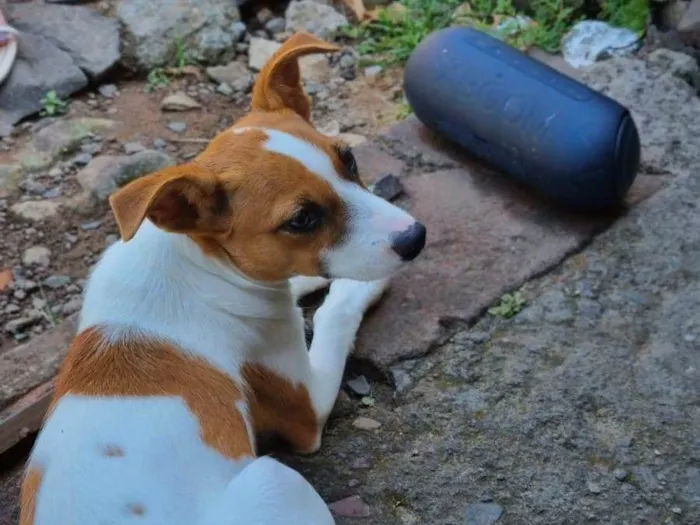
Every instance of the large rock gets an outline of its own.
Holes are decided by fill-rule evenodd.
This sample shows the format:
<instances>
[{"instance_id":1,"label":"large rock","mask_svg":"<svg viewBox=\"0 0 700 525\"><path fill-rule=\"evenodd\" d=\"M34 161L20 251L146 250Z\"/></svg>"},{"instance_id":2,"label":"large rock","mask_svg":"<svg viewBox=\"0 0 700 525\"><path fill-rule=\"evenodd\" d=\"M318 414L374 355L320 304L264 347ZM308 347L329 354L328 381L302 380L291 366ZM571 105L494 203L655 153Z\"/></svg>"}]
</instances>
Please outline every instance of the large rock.
<instances>
[{"instance_id":1,"label":"large rock","mask_svg":"<svg viewBox=\"0 0 700 525\"><path fill-rule=\"evenodd\" d=\"M95 134L103 132L113 128L118 124L114 121L106 119L88 118L77 118L58 120L47 124L36 132L31 142L18 156L18 160L25 171L37 171L47 168L62 155L71 153L77 149L83 140Z\"/></svg>"},{"instance_id":2,"label":"large rock","mask_svg":"<svg viewBox=\"0 0 700 525\"><path fill-rule=\"evenodd\" d=\"M227 84L232 87L234 91L248 92L253 83L253 76L245 64L237 61L234 61L222 66L214 66L206 69L207 76L214 81L220 84Z\"/></svg>"},{"instance_id":3,"label":"large rock","mask_svg":"<svg viewBox=\"0 0 700 525\"><path fill-rule=\"evenodd\" d=\"M124 29L124 60L131 66L144 70L148 70L173 63L176 58L179 44L194 59L209 63L222 61L232 58L235 53L235 44L240 35L240 14L235 3L228 0L179 0L175 3L171 0L124 0L118 5L116 13Z\"/></svg>"},{"instance_id":4,"label":"large rock","mask_svg":"<svg viewBox=\"0 0 700 525\"><path fill-rule=\"evenodd\" d=\"M77 179L83 189L102 201L107 199L118 188L137 178L159 170L163 168L174 164L173 159L166 154L156 150L145 150L129 156L101 156L94 159L77 174Z\"/></svg>"},{"instance_id":5,"label":"large rock","mask_svg":"<svg viewBox=\"0 0 700 525\"><path fill-rule=\"evenodd\" d=\"M638 58L620 58L603 62L582 70L579 78L585 83L618 101L630 110L640 133L641 140L643 170L648 173L666 173L696 165L700 159L700 101L696 95L696 89L687 82L698 82L698 65L687 56L668 50L660 49L652 53L646 61ZM680 148L681 143L686 147Z\"/></svg>"},{"instance_id":6,"label":"large rock","mask_svg":"<svg viewBox=\"0 0 700 525\"><path fill-rule=\"evenodd\" d=\"M680 36L686 44L698 47L700 47L700 0L692 0L682 17L677 27Z\"/></svg>"},{"instance_id":7,"label":"large rock","mask_svg":"<svg viewBox=\"0 0 700 525\"><path fill-rule=\"evenodd\" d=\"M88 79L69 54L61 50L41 36L23 33L19 37L18 53L16 62L9 76L0 87L0 123L13 124L26 117L38 112L42 108L41 100L49 90L55 90L58 96L64 98L84 88L88 83Z\"/></svg>"},{"instance_id":8,"label":"large rock","mask_svg":"<svg viewBox=\"0 0 700 525\"><path fill-rule=\"evenodd\" d=\"M331 6L320 4L312 0L294 0L289 5L285 14L287 32L293 32L304 31L315 35L324 40L333 40L337 34L340 27L348 24L348 20Z\"/></svg>"},{"instance_id":9,"label":"large rock","mask_svg":"<svg viewBox=\"0 0 700 525\"><path fill-rule=\"evenodd\" d=\"M70 55L76 64L81 69L92 79L98 79L105 75L120 59L120 44L118 21L103 16L93 9L80 6L40 5L34 4L9 5L7 14L12 25L19 30L31 34L40 35Z\"/></svg>"}]
</instances>

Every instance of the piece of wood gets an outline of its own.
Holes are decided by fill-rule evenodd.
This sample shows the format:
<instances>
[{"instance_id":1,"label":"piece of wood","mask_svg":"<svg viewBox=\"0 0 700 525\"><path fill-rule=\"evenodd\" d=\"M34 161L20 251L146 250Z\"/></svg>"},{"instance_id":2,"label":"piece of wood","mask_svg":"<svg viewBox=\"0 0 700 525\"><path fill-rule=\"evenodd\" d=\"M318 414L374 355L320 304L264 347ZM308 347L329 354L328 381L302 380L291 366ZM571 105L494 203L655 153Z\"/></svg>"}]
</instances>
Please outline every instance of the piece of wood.
<instances>
[{"instance_id":1,"label":"piece of wood","mask_svg":"<svg viewBox=\"0 0 700 525\"><path fill-rule=\"evenodd\" d=\"M78 321L78 314L73 314L56 326L20 345L0 353L0 410L5 409L37 387L53 379L62 363L76 330Z\"/></svg>"},{"instance_id":2,"label":"piece of wood","mask_svg":"<svg viewBox=\"0 0 700 525\"><path fill-rule=\"evenodd\" d=\"M0 455L19 443L30 434L39 430L51 400L54 382L52 380L33 389L0 413Z\"/></svg>"}]
</instances>

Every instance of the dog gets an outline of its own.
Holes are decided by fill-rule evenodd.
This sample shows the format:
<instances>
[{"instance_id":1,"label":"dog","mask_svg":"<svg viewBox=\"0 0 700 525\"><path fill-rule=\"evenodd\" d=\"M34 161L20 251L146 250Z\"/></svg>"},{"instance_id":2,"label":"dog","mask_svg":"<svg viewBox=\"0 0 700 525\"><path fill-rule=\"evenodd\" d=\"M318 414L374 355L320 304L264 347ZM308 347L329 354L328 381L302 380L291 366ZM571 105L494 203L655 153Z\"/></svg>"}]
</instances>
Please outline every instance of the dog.
<instances>
[{"instance_id":1,"label":"dog","mask_svg":"<svg viewBox=\"0 0 700 525\"><path fill-rule=\"evenodd\" d=\"M362 183L351 149L316 130L311 123L309 98L302 89L298 59L307 54L336 52L338 48L303 32L289 38L262 68L253 90L251 112L219 135L194 159L133 181L109 196L121 239L106 250L88 278L77 332L56 380L52 401L29 458L21 495L21 525L310 525L335 523L326 503L299 473L268 456L256 457L256 435L276 433L302 455L319 450L324 427L340 389L345 364L365 311L383 295L392 274L423 251L427 229L407 212L372 194ZM296 300L302 295L330 285L326 298L314 315L314 336L308 349L305 342L304 321Z\"/></svg>"}]
</instances>

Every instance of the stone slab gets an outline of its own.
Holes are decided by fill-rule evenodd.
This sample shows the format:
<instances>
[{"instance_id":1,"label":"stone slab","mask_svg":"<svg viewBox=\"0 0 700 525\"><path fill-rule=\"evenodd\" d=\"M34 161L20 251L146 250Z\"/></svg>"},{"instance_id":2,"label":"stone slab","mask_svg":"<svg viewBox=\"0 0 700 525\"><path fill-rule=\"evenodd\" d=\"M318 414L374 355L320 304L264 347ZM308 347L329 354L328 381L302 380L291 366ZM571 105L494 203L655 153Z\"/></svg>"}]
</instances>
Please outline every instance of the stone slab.
<instances>
[{"instance_id":1,"label":"stone slab","mask_svg":"<svg viewBox=\"0 0 700 525\"><path fill-rule=\"evenodd\" d=\"M88 85L88 79L73 61L69 54L59 49L41 36L23 33L18 38L18 52L17 59L9 76L0 87L0 123L13 124L25 117L37 112L42 108L41 99L51 90L55 90L58 97L65 98Z\"/></svg>"},{"instance_id":2,"label":"stone slab","mask_svg":"<svg viewBox=\"0 0 700 525\"><path fill-rule=\"evenodd\" d=\"M575 216L559 211L465 156L436 137L414 118L397 125L388 132L384 141L406 164L407 175L401 178L407 194L401 204L427 225L428 239L424 252L394 279L392 287L382 302L367 317L359 334L355 358L368 361L382 371L398 361L424 354L448 332L447 328L455 322L469 323L480 315L502 295L534 277L544 273L581 248L615 219L611 216ZM644 199L663 186L664 179L640 175L628 197L631 205ZM377 159L366 164L375 167L389 164L375 144L357 151L358 163L366 153ZM426 173L421 171L436 166L455 166Z\"/></svg>"},{"instance_id":3,"label":"stone slab","mask_svg":"<svg viewBox=\"0 0 700 525\"><path fill-rule=\"evenodd\" d=\"M99 14L96 10L80 6L70 6L27 4L11 5L7 13L8 18L13 27L21 31L42 36L72 57L78 67L94 80L103 77L120 59L120 48L119 27L116 20Z\"/></svg>"}]
</instances>

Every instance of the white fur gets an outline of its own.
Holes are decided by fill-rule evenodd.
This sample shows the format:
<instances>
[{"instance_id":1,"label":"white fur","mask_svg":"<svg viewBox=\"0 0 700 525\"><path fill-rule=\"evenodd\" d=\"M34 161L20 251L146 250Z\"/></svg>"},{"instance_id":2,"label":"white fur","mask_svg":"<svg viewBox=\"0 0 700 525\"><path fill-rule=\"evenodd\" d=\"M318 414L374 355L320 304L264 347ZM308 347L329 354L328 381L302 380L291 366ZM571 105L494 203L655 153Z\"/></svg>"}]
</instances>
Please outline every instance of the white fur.
<instances>
[{"instance_id":1,"label":"white fur","mask_svg":"<svg viewBox=\"0 0 700 525\"><path fill-rule=\"evenodd\" d=\"M146 525L229 525L238 524L283 525L326 525L334 523L327 508L313 488L298 474L269 458L231 460L203 444L196 420L181 399L171 398L97 398L68 396L61 399L39 435L29 463L41 469L43 476L36 508L36 525L63 525L69 523L126 523L135 520ZM381 296L387 281L363 282L339 280L332 283L328 297L315 316L315 336L308 352L305 345L302 314L294 302L297 295L326 284L324 279L294 279L289 283L265 284L253 282L232 268L209 258L188 237L164 232L146 220L130 243L118 242L107 250L89 278L78 330L99 325L111 339L139 334L166 339L193 355L200 356L242 384L241 365L245 362L258 362L307 387L322 428L337 396L345 364L365 309ZM102 445L116 445L126 450L123 459L99 456ZM135 519L126 512L128 504L142 505L146 513ZM252 435L246 403L232 401L232 408L239 408ZM316 447L322 441L318 433Z\"/></svg>"},{"instance_id":2,"label":"white fur","mask_svg":"<svg viewBox=\"0 0 700 525\"><path fill-rule=\"evenodd\" d=\"M332 277L367 280L382 279L388 277L402 265L401 258L391 249L391 238L393 234L406 231L416 220L403 210L353 183L341 178L335 170L333 163L327 154L312 144L285 132L267 128L261 128L269 137L265 144L267 150L287 156L303 164L306 169L329 183L344 202L349 213L348 230L342 243L328 250L322 257L326 269Z\"/></svg>"}]
</instances>

